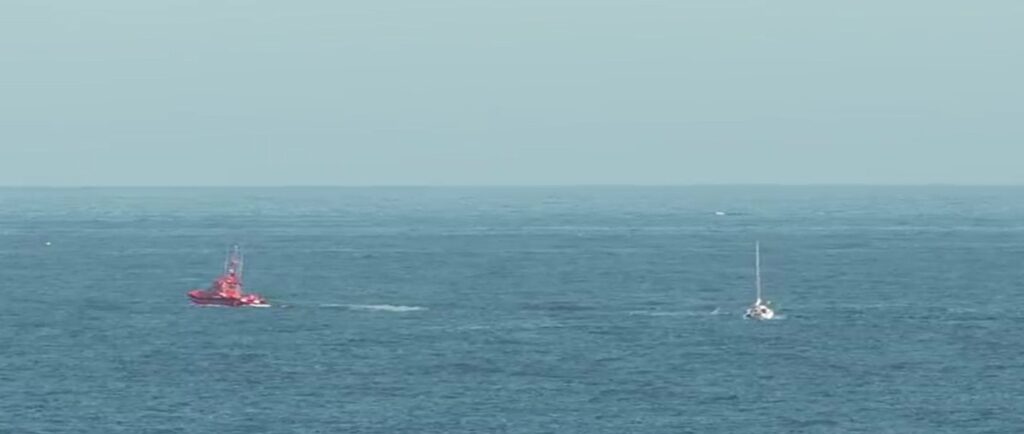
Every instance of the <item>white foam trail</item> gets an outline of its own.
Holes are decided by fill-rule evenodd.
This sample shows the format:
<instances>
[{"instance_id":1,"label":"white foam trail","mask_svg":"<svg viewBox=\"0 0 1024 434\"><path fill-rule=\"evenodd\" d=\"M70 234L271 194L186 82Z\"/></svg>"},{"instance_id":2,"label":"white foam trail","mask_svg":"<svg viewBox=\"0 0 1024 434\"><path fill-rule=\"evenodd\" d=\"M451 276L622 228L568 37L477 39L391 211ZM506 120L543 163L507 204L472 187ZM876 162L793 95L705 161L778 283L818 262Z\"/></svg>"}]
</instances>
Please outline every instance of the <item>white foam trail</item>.
<instances>
[{"instance_id":1,"label":"white foam trail","mask_svg":"<svg viewBox=\"0 0 1024 434\"><path fill-rule=\"evenodd\" d=\"M630 315L653 316L655 317L666 316L692 316L715 315L719 314L717 309L713 312L684 311L631 311L627 313Z\"/></svg>"},{"instance_id":2,"label":"white foam trail","mask_svg":"<svg viewBox=\"0 0 1024 434\"><path fill-rule=\"evenodd\" d=\"M371 305L363 305L354 304L350 305L344 305L344 307L355 310L381 311L392 312L409 312L426 310L426 308L417 306L389 305L391 304Z\"/></svg>"}]
</instances>

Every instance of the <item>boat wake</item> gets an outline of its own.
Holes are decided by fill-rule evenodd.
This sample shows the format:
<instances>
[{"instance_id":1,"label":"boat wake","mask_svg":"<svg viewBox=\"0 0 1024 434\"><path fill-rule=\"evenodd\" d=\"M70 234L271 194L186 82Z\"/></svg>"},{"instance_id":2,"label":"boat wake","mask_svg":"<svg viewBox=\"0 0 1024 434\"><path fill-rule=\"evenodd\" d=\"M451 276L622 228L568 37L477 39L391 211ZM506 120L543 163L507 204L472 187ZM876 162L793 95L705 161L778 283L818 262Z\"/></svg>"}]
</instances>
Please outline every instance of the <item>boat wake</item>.
<instances>
[{"instance_id":1,"label":"boat wake","mask_svg":"<svg viewBox=\"0 0 1024 434\"><path fill-rule=\"evenodd\" d=\"M352 310L369 311L396 312L410 312L427 310L425 307L383 304L375 305L353 304L320 304L319 307L328 308L340 308Z\"/></svg>"},{"instance_id":2,"label":"boat wake","mask_svg":"<svg viewBox=\"0 0 1024 434\"><path fill-rule=\"evenodd\" d=\"M660 317L667 316L671 317L678 316L712 316L726 314L720 310L722 309L716 307L714 310L709 312L705 311L629 311L627 314L637 316L647 316Z\"/></svg>"}]
</instances>

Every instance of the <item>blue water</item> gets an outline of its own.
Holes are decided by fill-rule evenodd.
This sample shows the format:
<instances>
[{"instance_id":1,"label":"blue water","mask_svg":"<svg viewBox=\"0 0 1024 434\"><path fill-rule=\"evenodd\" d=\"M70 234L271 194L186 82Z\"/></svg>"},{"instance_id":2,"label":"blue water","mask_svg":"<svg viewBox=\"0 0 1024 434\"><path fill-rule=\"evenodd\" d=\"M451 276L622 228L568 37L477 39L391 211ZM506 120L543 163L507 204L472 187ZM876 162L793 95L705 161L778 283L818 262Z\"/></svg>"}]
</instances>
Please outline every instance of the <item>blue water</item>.
<instances>
[{"instance_id":1,"label":"blue water","mask_svg":"<svg viewBox=\"0 0 1024 434\"><path fill-rule=\"evenodd\" d=\"M1024 388L1024 308L1024 188L697 187L683 188L3 189L0 199L0 433L472 433L1015 432L1024 425L1019 409ZM208 284L220 268L225 248L235 241L246 249L246 289L261 293L278 306L266 309L201 308L188 305L184 291ZM742 320L742 311L753 298L753 240L761 240L767 293L783 318L762 323Z\"/></svg>"}]
</instances>

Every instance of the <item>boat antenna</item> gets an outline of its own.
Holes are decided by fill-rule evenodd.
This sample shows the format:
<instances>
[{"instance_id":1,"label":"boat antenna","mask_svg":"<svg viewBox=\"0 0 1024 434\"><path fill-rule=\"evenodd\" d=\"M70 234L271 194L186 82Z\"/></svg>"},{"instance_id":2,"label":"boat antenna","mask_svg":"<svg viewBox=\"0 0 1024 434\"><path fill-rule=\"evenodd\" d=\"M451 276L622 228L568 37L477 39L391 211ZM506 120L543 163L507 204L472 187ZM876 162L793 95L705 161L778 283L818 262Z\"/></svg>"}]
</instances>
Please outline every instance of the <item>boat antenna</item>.
<instances>
[{"instance_id":1,"label":"boat antenna","mask_svg":"<svg viewBox=\"0 0 1024 434\"><path fill-rule=\"evenodd\" d=\"M243 271L244 263L244 256L239 247L240 246L235 245L235 251L237 255L236 272L237 279L240 281L242 280Z\"/></svg>"},{"instance_id":2,"label":"boat antenna","mask_svg":"<svg viewBox=\"0 0 1024 434\"><path fill-rule=\"evenodd\" d=\"M241 281L243 264L242 255L238 245L233 245L228 250L224 264L224 274L227 274L230 270L234 269L236 277Z\"/></svg>"}]
</instances>

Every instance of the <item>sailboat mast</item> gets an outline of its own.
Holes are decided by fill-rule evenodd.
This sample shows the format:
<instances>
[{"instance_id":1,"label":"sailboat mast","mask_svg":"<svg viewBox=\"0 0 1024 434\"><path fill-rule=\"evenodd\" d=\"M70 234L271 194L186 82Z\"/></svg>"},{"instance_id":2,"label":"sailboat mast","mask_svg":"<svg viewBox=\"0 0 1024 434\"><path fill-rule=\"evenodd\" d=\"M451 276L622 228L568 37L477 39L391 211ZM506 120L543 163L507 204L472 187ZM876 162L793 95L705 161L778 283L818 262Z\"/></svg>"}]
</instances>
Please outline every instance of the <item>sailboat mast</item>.
<instances>
[{"instance_id":1,"label":"sailboat mast","mask_svg":"<svg viewBox=\"0 0 1024 434\"><path fill-rule=\"evenodd\" d=\"M755 259L756 281L757 301L760 302L761 300L762 288L760 266L760 258L759 241L755 243Z\"/></svg>"}]
</instances>

